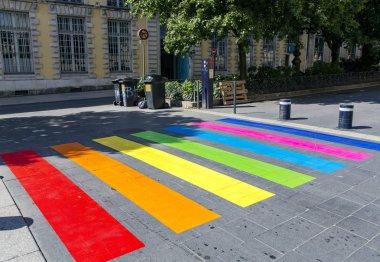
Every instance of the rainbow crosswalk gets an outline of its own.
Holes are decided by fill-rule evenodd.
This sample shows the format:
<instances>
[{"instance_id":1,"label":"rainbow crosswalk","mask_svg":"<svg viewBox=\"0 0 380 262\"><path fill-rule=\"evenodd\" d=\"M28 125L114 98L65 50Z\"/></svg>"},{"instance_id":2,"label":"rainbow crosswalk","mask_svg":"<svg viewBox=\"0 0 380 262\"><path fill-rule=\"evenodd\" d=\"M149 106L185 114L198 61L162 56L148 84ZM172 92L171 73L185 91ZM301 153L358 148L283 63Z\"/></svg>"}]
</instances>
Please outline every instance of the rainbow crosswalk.
<instances>
[{"instance_id":1,"label":"rainbow crosswalk","mask_svg":"<svg viewBox=\"0 0 380 262\"><path fill-rule=\"evenodd\" d=\"M112 188L176 234L182 233L221 217L217 210L211 210L207 207L149 177L148 173L159 171L169 179L181 180L185 185L191 185L208 194L212 194L241 208L272 198L276 193L209 168L214 163L231 168L244 175L256 177L285 187L294 188L317 179L306 172L301 173L289 168L289 163L303 167L303 170L316 170L326 175L349 166L349 161L363 161L373 156L369 153L310 141L279 134L255 130L257 128L325 140L368 149L377 150L379 144L372 142L355 140L324 134L313 134L306 131L233 119L222 119L217 122L206 122L194 123L190 126L167 126L158 131L143 131L122 137L116 136L93 139L99 146L141 162L150 167L149 172L133 168L83 144L77 142L50 146L53 150L71 161L106 185ZM34 151L28 150L4 154L0 156L24 188L76 261L106 261L129 253L144 247L144 243L121 224L85 192L75 184L63 173ZM152 143L179 153L200 159L203 165L157 148ZM271 158L287 167L272 164L262 160ZM258 155L263 156L260 160L254 158ZM263 140L271 144L262 144ZM293 151L300 148L301 152ZM329 159L323 158L328 155ZM344 159L344 163L339 162Z\"/></svg>"}]
</instances>

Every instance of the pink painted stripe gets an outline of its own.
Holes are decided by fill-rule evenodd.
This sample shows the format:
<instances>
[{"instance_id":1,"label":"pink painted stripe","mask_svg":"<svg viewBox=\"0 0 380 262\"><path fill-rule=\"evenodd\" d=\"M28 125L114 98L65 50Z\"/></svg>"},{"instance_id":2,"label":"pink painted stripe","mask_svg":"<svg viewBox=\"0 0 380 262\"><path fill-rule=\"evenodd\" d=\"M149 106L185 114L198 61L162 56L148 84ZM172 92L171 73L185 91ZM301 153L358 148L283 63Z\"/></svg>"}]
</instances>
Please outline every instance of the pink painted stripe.
<instances>
[{"instance_id":1,"label":"pink painted stripe","mask_svg":"<svg viewBox=\"0 0 380 262\"><path fill-rule=\"evenodd\" d=\"M285 145L303 149L325 154L331 155L337 157L351 160L356 161L361 161L373 156L372 154L365 153L347 149L327 145L308 141L274 134L257 131L243 128L235 127L219 124L208 122L202 122L200 123L194 123L193 126L196 126L209 129L230 133L241 135L267 141L273 142Z\"/></svg>"}]
</instances>

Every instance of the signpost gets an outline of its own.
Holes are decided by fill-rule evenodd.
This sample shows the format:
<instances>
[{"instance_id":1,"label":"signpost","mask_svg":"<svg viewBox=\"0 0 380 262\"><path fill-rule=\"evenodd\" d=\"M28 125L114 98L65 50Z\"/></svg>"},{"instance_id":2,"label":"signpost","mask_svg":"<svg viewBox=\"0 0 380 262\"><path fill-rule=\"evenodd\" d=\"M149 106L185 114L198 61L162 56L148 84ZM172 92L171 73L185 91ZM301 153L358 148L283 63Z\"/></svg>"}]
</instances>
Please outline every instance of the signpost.
<instances>
[{"instance_id":1,"label":"signpost","mask_svg":"<svg viewBox=\"0 0 380 262\"><path fill-rule=\"evenodd\" d=\"M211 109L213 106L213 84L214 70L209 68L214 65L213 64L212 60L206 59L202 59L202 68L201 72L202 78L202 108L207 109Z\"/></svg>"},{"instance_id":2,"label":"signpost","mask_svg":"<svg viewBox=\"0 0 380 262\"><path fill-rule=\"evenodd\" d=\"M138 36L140 40L140 44L142 45L142 49L143 67L143 77L145 77L145 66L146 62L145 55L145 42L149 37L149 33L147 29L141 29L139 30L138 31Z\"/></svg>"}]
</instances>

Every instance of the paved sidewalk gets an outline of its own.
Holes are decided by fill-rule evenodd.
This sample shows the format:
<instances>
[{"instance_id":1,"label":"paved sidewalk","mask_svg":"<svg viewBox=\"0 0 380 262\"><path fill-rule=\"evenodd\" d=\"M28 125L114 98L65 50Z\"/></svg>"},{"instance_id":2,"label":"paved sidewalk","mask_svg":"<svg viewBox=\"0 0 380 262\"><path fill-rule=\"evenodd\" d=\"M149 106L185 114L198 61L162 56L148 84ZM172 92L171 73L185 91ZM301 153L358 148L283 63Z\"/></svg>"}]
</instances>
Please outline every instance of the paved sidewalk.
<instances>
[{"instance_id":1,"label":"paved sidewalk","mask_svg":"<svg viewBox=\"0 0 380 262\"><path fill-rule=\"evenodd\" d=\"M360 162L273 142L201 128L205 132L211 132L212 136L205 137L199 136L181 135L162 129L169 126L191 127L192 123L205 121L217 123L221 116L193 110L189 111L174 108L167 110L145 110L112 106L108 98L93 100L69 101L2 107L0 113L0 154L25 150L33 150L61 172L134 235L144 243L145 247L116 258L112 261L147 261L170 262L215 261L219 262L246 261L290 261L345 261L378 262L380 257L380 152L341 144L252 128L247 129L338 147L343 151L352 150L373 155ZM93 169L88 170L53 150L50 146L77 142L136 170L157 182L216 213L221 217L178 234L162 223L153 215L139 206L134 198L127 198L120 192L95 176ZM0 158L0 217L0 261L74 261L65 243L70 240L61 238L15 176ZM160 150L274 194L274 196L246 207L239 206L183 179L170 174L145 161L141 161L95 142L92 139L117 136L142 144L147 147ZM260 165L269 176L275 175L279 168L313 177L313 181L291 188L239 169L244 161L264 161L267 165ZM162 143L151 142L130 134L146 130L189 140L200 144L191 154ZM199 156L206 153L204 145L226 151L222 154L237 157L236 168L231 167L230 158L222 159L224 164ZM311 163L318 165L318 159L345 166L339 170L329 173L313 169ZM226 145L206 138L213 138L228 135L236 139L243 139L242 143ZM241 149L256 142L255 152ZM85 241L93 241L88 236L78 233ZM280 158L273 158L273 152L283 153ZM167 168L177 167L174 163L165 162ZM94 161L90 164L103 168L102 163ZM374 124L371 133L376 135L379 131ZM289 153L304 161L293 161ZM126 183L118 180L117 171L114 179L118 184ZM266 120L275 115L274 110L272 115L268 114ZM322 121L319 126L329 127ZM367 134L353 130L360 135ZM110 170L117 169L113 165Z\"/></svg>"},{"instance_id":2,"label":"paved sidewalk","mask_svg":"<svg viewBox=\"0 0 380 262\"><path fill-rule=\"evenodd\" d=\"M36 262L45 260L40 251L28 227L33 223L33 219L28 217L24 217L20 212L18 207L13 200L2 180L0 182L0 250L0 261L10 261L14 262L19 261L31 261ZM0 172L1 175L5 172Z\"/></svg>"},{"instance_id":3,"label":"paved sidewalk","mask_svg":"<svg viewBox=\"0 0 380 262\"><path fill-rule=\"evenodd\" d=\"M292 102L292 120L286 122L288 123L303 124L312 126L336 129L338 124L339 108L339 103L349 103L354 105L354 110L353 131L358 133L374 135L380 136L380 124L378 112L380 112L380 87L369 88L356 90L350 90L342 92L321 94L291 98ZM237 114L244 116L265 119L278 119L278 114L279 108L278 101L265 101L239 105L237 107ZM221 107L215 107L212 111L224 113L233 113L233 106L223 106Z\"/></svg>"}]
</instances>

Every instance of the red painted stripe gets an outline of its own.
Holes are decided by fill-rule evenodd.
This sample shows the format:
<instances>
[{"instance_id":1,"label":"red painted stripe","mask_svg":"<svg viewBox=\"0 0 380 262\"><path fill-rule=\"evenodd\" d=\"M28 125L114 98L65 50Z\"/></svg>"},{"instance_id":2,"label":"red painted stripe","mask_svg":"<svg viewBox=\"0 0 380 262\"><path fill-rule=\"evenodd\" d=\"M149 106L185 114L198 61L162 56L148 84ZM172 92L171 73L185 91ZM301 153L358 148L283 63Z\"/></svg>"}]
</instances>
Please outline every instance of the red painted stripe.
<instances>
[{"instance_id":1,"label":"red painted stripe","mask_svg":"<svg viewBox=\"0 0 380 262\"><path fill-rule=\"evenodd\" d=\"M22 151L20 152L10 153L1 155L1 156L35 203L76 261L107 261L138 249L145 245L140 241L97 203L53 166L33 151Z\"/></svg>"}]
</instances>

